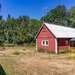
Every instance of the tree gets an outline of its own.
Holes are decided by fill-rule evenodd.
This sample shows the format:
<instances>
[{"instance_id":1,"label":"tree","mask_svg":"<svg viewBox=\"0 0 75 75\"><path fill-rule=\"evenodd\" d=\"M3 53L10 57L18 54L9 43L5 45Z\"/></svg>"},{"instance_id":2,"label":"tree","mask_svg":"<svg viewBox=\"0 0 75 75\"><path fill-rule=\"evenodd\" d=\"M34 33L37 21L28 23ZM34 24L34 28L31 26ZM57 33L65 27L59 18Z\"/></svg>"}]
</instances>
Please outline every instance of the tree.
<instances>
[{"instance_id":1,"label":"tree","mask_svg":"<svg viewBox=\"0 0 75 75\"><path fill-rule=\"evenodd\" d=\"M29 26L28 30L29 28L28 33L29 37L31 37L30 40L31 42L35 42L35 37L38 31L41 26L42 25L40 21L36 19L31 19L30 22Z\"/></svg>"},{"instance_id":2,"label":"tree","mask_svg":"<svg viewBox=\"0 0 75 75\"><path fill-rule=\"evenodd\" d=\"M65 18L66 14L66 7L62 5L61 7L60 5L55 8L49 11L46 16L42 17L41 20L43 19L44 21L52 23L59 24L63 25L64 23Z\"/></svg>"},{"instance_id":3,"label":"tree","mask_svg":"<svg viewBox=\"0 0 75 75\"><path fill-rule=\"evenodd\" d=\"M73 7L69 10L69 14L71 15L68 16L69 24L71 27L75 27L75 7Z\"/></svg>"},{"instance_id":4,"label":"tree","mask_svg":"<svg viewBox=\"0 0 75 75\"><path fill-rule=\"evenodd\" d=\"M21 16L17 19L18 21L21 25L28 25L30 20L29 16Z\"/></svg>"}]
</instances>

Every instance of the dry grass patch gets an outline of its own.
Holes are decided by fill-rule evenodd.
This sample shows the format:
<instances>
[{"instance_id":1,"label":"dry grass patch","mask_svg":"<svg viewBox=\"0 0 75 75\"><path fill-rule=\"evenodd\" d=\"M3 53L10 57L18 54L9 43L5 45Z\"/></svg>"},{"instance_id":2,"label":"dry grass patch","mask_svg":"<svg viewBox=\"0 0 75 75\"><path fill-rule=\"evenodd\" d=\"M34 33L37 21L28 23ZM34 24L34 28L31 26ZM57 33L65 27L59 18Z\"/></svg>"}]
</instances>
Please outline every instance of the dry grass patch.
<instances>
[{"instance_id":1,"label":"dry grass patch","mask_svg":"<svg viewBox=\"0 0 75 75\"><path fill-rule=\"evenodd\" d=\"M39 54L31 56L22 56L22 57L18 59L20 60L16 62L16 67L15 68L18 73L22 75L75 75L75 60L72 60L72 61L65 59L67 60L61 59L62 60L56 59L51 59L53 58L49 59L42 59L39 55L38 57Z\"/></svg>"},{"instance_id":2,"label":"dry grass patch","mask_svg":"<svg viewBox=\"0 0 75 75\"><path fill-rule=\"evenodd\" d=\"M0 56L0 62L3 66L7 73L7 75L75 75L75 60L73 60L75 59L71 60L67 57L74 57L75 54L72 54L72 56L70 55L70 53L57 54L43 53L37 52L35 51L35 47L29 46L22 46L24 47L20 46L19 47L17 46L15 47L6 47L4 51L2 51L5 55Z\"/></svg>"}]
</instances>

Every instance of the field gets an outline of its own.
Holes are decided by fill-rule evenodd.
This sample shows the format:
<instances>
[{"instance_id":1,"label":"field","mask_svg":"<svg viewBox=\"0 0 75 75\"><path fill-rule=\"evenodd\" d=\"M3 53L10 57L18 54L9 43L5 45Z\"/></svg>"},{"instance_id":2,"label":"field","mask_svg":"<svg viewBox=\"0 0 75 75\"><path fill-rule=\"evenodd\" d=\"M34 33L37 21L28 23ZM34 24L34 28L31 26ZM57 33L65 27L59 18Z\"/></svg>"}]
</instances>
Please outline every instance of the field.
<instances>
[{"instance_id":1,"label":"field","mask_svg":"<svg viewBox=\"0 0 75 75\"><path fill-rule=\"evenodd\" d=\"M57 54L40 53L35 51L35 46L28 46L27 45L23 46L9 47L3 47L5 48L1 47L0 50L0 65L2 66L4 74L2 74L0 71L0 75L71 75L75 75L75 54L73 53L67 53L61 54L55 55Z\"/></svg>"}]
</instances>

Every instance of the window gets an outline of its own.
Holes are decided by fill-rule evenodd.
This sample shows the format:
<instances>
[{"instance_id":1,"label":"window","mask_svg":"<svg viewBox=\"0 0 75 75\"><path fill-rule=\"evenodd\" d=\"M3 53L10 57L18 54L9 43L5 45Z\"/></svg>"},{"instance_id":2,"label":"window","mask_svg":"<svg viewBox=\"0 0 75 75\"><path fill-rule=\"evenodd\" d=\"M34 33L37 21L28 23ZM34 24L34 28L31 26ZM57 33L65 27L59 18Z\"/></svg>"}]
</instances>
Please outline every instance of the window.
<instances>
[{"instance_id":1,"label":"window","mask_svg":"<svg viewBox=\"0 0 75 75\"><path fill-rule=\"evenodd\" d=\"M42 43L43 46L48 46L48 40L43 40Z\"/></svg>"}]
</instances>

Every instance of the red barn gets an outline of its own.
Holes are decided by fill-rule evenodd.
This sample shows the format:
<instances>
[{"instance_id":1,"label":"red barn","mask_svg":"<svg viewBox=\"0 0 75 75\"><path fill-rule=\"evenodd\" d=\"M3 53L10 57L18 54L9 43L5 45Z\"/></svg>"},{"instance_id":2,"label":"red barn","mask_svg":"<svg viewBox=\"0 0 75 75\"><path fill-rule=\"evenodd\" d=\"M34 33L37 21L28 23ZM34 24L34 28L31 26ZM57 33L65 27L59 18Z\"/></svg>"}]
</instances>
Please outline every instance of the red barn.
<instances>
[{"instance_id":1,"label":"red barn","mask_svg":"<svg viewBox=\"0 0 75 75\"><path fill-rule=\"evenodd\" d=\"M43 24L38 33L36 37L36 50L40 50L39 49L48 51L49 52L53 52L57 53L61 50L68 48L69 48L70 44L70 40L74 38L75 38L75 29L73 28L63 26L52 24L47 23L43 23Z\"/></svg>"}]
</instances>

